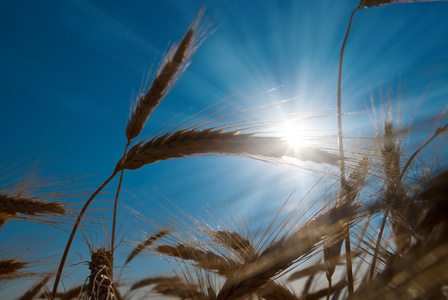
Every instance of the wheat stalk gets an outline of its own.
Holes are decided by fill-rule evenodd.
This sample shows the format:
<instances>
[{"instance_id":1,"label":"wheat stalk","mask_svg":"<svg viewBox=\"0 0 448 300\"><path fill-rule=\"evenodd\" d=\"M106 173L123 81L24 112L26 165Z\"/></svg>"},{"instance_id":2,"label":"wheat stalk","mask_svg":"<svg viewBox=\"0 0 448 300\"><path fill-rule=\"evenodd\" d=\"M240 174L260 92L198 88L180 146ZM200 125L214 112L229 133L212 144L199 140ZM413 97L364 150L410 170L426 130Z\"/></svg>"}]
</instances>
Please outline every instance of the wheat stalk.
<instances>
[{"instance_id":1,"label":"wheat stalk","mask_svg":"<svg viewBox=\"0 0 448 300\"><path fill-rule=\"evenodd\" d=\"M137 169L145 165L154 163L162 160L166 160L188 156L210 153L226 155L251 156L255 156L271 158L281 158L285 156L293 157L301 160L312 161L318 163L337 164L340 158L336 155L325 151L309 148L304 148L297 151L291 148L288 142L277 137L259 137L252 134L241 134L237 131L226 132L210 128L201 130L180 130L173 133L168 133L162 136L154 138L143 144L142 142L137 144L130 149L123 159L118 162L114 172L120 171L124 169Z\"/></svg>"}]
</instances>

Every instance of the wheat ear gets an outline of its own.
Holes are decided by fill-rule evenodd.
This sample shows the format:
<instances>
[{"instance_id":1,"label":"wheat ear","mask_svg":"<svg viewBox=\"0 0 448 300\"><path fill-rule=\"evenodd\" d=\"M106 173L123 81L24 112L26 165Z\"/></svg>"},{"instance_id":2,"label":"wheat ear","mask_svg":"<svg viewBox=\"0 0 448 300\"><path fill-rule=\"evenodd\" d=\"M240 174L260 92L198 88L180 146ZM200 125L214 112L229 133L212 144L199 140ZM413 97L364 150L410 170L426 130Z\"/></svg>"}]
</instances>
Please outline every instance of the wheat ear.
<instances>
[{"instance_id":1,"label":"wheat ear","mask_svg":"<svg viewBox=\"0 0 448 300\"><path fill-rule=\"evenodd\" d=\"M41 201L25 198L8 195L0 194L0 215L13 215L21 214L30 215L43 214L62 215L65 213L65 209L63 208L63 204L58 202L51 202Z\"/></svg>"},{"instance_id":2,"label":"wheat ear","mask_svg":"<svg viewBox=\"0 0 448 300\"><path fill-rule=\"evenodd\" d=\"M26 263L10 259L6 259L4 260L0 260L0 278L4 276L8 276L13 274L15 273L26 266Z\"/></svg>"},{"instance_id":3,"label":"wheat ear","mask_svg":"<svg viewBox=\"0 0 448 300\"><path fill-rule=\"evenodd\" d=\"M241 265L228 258L225 258L214 253L210 251L205 251L189 246L179 244L176 246L162 245L157 247L157 252L168 255L173 257L177 257L181 258L185 260L190 260L194 261L196 266L205 270L211 271L223 276L227 276L235 271Z\"/></svg>"},{"instance_id":4,"label":"wheat ear","mask_svg":"<svg viewBox=\"0 0 448 300\"><path fill-rule=\"evenodd\" d=\"M139 135L150 115L173 86L190 62L191 58L198 48L204 39L204 35L198 28L204 12L202 8L181 41L179 45L173 45L168 53L163 60L151 87L145 95L140 96L128 120L126 131L127 143L125 147L123 157L126 157L126 153L134 138ZM120 172L120 177L115 199L114 204L112 233L111 244L112 251L114 251L117 209L117 205L123 177L123 172Z\"/></svg>"},{"instance_id":5,"label":"wheat ear","mask_svg":"<svg viewBox=\"0 0 448 300\"><path fill-rule=\"evenodd\" d=\"M238 131L226 132L211 128L202 130L182 130L156 137L145 143L138 143L131 148L123 159L118 162L115 169L116 172L126 169L137 169L145 165L154 163L161 160L167 160L175 158L182 158L187 156L210 153L230 155L267 157L270 158L281 158L284 156L294 157L301 160L307 160L319 163L337 164L339 157L334 154L321 150L306 148L296 151L290 147L288 142L276 137L260 137L249 134L238 134Z\"/></svg>"},{"instance_id":6,"label":"wheat ear","mask_svg":"<svg viewBox=\"0 0 448 300\"><path fill-rule=\"evenodd\" d=\"M202 41L201 36L198 32L198 27L205 9L201 9L196 18L184 36L179 45L173 45L168 53L163 60L151 87L147 92L139 98L129 118L126 130L126 136L129 142L139 135L150 115L173 86L178 78L186 68L197 49Z\"/></svg>"},{"instance_id":7,"label":"wheat ear","mask_svg":"<svg viewBox=\"0 0 448 300\"><path fill-rule=\"evenodd\" d=\"M153 235L144 241L142 242L135 248L134 249L129 256L126 261L125 264L127 264L136 256L146 248L152 245L155 241L159 239L170 232L167 230L161 230L163 231L160 231L154 235Z\"/></svg>"},{"instance_id":8,"label":"wheat ear","mask_svg":"<svg viewBox=\"0 0 448 300\"><path fill-rule=\"evenodd\" d=\"M255 256L255 250L250 241L244 238L239 234L237 232L233 232L224 230L220 230L218 231L214 231L210 232L210 234L214 240L228 248L234 250L239 257L245 262L249 260Z\"/></svg>"}]
</instances>

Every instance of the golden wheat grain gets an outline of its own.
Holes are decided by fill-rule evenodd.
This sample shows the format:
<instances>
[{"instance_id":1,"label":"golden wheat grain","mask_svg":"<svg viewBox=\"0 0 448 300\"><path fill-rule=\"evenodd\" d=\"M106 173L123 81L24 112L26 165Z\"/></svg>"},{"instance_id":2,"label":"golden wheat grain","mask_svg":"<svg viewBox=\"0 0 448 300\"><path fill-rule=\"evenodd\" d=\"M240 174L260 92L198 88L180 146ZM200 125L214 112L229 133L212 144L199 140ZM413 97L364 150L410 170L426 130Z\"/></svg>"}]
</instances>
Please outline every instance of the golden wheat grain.
<instances>
[{"instance_id":1,"label":"golden wheat grain","mask_svg":"<svg viewBox=\"0 0 448 300\"><path fill-rule=\"evenodd\" d=\"M126 129L126 136L129 141L139 135L153 110L157 107L160 102L174 85L176 81L188 65L192 57L202 41L201 36L198 32L198 26L203 15L203 10L201 10L181 41L179 45L173 45L163 61L151 87L146 94L141 96L136 103L128 122Z\"/></svg>"},{"instance_id":2,"label":"golden wheat grain","mask_svg":"<svg viewBox=\"0 0 448 300\"><path fill-rule=\"evenodd\" d=\"M336 155L325 151L309 148L304 148L297 151L291 148L288 142L276 137L260 137L249 134L241 134L237 131L227 132L211 128L202 130L182 130L156 137L145 143L138 143L130 149L123 159L118 162L115 169L116 172L126 169L137 169L145 165L154 163L162 160L166 160L188 156L210 153L227 155L254 156L272 158L281 158L285 156L293 157L300 160L331 164L337 164L339 157Z\"/></svg>"},{"instance_id":3,"label":"golden wheat grain","mask_svg":"<svg viewBox=\"0 0 448 300\"><path fill-rule=\"evenodd\" d=\"M150 246L157 240L165 235L169 233L169 231L167 230L162 230L160 231L154 235L153 235L147 239L143 242L138 245L131 253L127 259L125 263L126 264L127 264L136 256L145 249Z\"/></svg>"}]
</instances>

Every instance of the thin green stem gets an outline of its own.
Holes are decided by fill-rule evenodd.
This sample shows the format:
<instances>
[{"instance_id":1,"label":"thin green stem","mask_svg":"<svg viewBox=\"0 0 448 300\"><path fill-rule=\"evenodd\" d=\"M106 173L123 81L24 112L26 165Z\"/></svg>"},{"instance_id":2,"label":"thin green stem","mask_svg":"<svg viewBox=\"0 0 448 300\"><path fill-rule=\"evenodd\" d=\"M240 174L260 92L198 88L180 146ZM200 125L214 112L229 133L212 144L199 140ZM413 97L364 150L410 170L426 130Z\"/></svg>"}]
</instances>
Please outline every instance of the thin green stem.
<instances>
[{"instance_id":1,"label":"thin green stem","mask_svg":"<svg viewBox=\"0 0 448 300\"><path fill-rule=\"evenodd\" d=\"M52 295L52 299L55 299L59 282L61 277L63 268L72 242L75 236L77 229L86 210L97 194L114 178L117 173L115 170L110 177L94 192L86 202L83 207L79 213L67 243L62 257L60 263L56 276L53 288Z\"/></svg>"}]
</instances>

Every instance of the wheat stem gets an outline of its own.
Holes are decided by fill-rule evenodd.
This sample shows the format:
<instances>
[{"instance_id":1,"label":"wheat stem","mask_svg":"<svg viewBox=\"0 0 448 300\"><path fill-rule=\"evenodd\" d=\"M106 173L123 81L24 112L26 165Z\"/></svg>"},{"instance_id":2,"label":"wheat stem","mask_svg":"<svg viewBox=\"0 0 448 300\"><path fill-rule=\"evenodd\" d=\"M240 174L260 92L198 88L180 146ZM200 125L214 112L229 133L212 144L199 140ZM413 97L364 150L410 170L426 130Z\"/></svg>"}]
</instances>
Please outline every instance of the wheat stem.
<instances>
[{"instance_id":1,"label":"wheat stem","mask_svg":"<svg viewBox=\"0 0 448 300\"><path fill-rule=\"evenodd\" d=\"M416 150L407 162L400 175L399 179L401 180L403 177L407 169L412 161L418 154L418 153L422 150L439 135L443 132L447 132L448 130L448 123L443 127L439 127L431 138L426 141L420 148Z\"/></svg>"},{"instance_id":2,"label":"wheat stem","mask_svg":"<svg viewBox=\"0 0 448 300\"><path fill-rule=\"evenodd\" d=\"M343 196L346 196L347 187L346 186L345 171L344 152L343 143L342 120L342 111L341 88L342 75L343 57L345 47L348 37L353 19L355 12L361 7L357 6L353 11L350 17L349 23L343 43L341 48L339 65L338 82L338 98L337 102L338 110L338 133L339 155L341 158L340 170L341 184L341 191ZM352 297L354 293L352 268L351 261L350 238L350 232L348 226L346 227L345 234L346 253L347 265L347 277L348 285L349 297Z\"/></svg>"},{"instance_id":3,"label":"wheat stem","mask_svg":"<svg viewBox=\"0 0 448 300\"><path fill-rule=\"evenodd\" d=\"M73 240L78 227L85 212L90 204L100 191L116 176L117 172L118 171L114 171L111 175L90 197L86 202L83 207L79 213L69 238L66 245L64 252L59 265L54 284L52 294L52 298L54 299L57 292L58 285L61 277L64 266L70 247Z\"/></svg>"},{"instance_id":4,"label":"wheat stem","mask_svg":"<svg viewBox=\"0 0 448 300\"><path fill-rule=\"evenodd\" d=\"M118 185L114 201L113 220L112 233L111 240L111 244L110 248L112 252L112 260L111 265L112 263L112 267L111 269L113 274L113 267L114 247L116 235L115 233L116 229L117 209L118 200L121 188L124 173L124 169L120 172L120 176ZM123 158L124 159L126 155L128 147L132 142L132 138L130 141L129 139L124 149Z\"/></svg>"}]
</instances>

